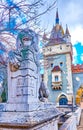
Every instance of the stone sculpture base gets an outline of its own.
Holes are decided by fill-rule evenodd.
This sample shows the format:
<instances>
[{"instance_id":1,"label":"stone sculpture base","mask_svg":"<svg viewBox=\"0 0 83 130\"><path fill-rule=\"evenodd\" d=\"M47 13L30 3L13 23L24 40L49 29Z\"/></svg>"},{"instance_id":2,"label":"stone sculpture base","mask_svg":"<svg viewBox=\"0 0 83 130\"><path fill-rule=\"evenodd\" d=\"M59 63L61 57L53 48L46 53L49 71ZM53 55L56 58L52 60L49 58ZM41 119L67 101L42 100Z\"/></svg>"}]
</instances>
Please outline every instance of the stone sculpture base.
<instances>
[{"instance_id":1,"label":"stone sculpture base","mask_svg":"<svg viewBox=\"0 0 83 130\"><path fill-rule=\"evenodd\" d=\"M37 109L36 108L30 111L26 110L28 111L7 111L6 104L1 104L0 103L0 108L3 105L4 107L5 108L1 111L0 112L0 128L2 128L2 127L4 128L0 130L4 130L4 129L7 130L11 128L11 130L14 130L12 129L17 130L19 127L19 130L27 129L34 130L35 127L35 130L40 130L40 127L39 126L43 125L41 126L45 128L42 128L42 130L46 130L45 126L46 128L47 126L47 130L51 130L50 128L54 127L54 126L53 123L54 125L55 124L57 128L57 118L63 114L56 108L54 104L48 103L40 103ZM53 126L52 126L50 125L53 125ZM51 127L48 127L49 126Z\"/></svg>"},{"instance_id":2,"label":"stone sculpture base","mask_svg":"<svg viewBox=\"0 0 83 130\"><path fill-rule=\"evenodd\" d=\"M37 110L39 109L39 104L37 103L26 104L24 103L21 104L19 103L15 104L6 104L6 111L12 111L16 112L14 111L19 112L19 111L21 112L25 111L23 112L29 111L27 112Z\"/></svg>"},{"instance_id":3,"label":"stone sculpture base","mask_svg":"<svg viewBox=\"0 0 83 130\"><path fill-rule=\"evenodd\" d=\"M49 109L56 108L54 103L46 102L40 102L40 101L35 103L25 104L24 103L22 104L17 103L19 104L10 103L12 104L6 103L0 103L0 111L3 112L12 112L10 111L15 112L28 112L37 111Z\"/></svg>"},{"instance_id":4,"label":"stone sculpture base","mask_svg":"<svg viewBox=\"0 0 83 130\"><path fill-rule=\"evenodd\" d=\"M39 102L38 96L39 98L40 79L40 71L39 73L40 67L38 57L39 57L38 40L38 35L33 31L29 29L25 29L20 32L17 38L17 50L10 52L9 60L8 65L8 102L5 104L0 104L0 130L22 130L26 129L33 130L57 130L57 116L58 118L61 114L61 112L56 109L55 104L47 103L48 102L45 103ZM44 96L43 96L44 98L46 97Z\"/></svg>"}]
</instances>

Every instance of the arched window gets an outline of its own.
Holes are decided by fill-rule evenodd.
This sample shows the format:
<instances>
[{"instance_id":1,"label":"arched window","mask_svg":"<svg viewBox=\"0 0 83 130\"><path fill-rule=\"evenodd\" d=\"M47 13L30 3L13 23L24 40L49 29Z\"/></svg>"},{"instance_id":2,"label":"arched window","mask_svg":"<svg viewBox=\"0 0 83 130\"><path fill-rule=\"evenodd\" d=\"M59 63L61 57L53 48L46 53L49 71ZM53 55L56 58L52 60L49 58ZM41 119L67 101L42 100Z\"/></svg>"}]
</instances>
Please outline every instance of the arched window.
<instances>
[{"instance_id":1,"label":"arched window","mask_svg":"<svg viewBox=\"0 0 83 130\"><path fill-rule=\"evenodd\" d=\"M58 82L59 81L59 77L57 76L55 76L55 82Z\"/></svg>"}]
</instances>

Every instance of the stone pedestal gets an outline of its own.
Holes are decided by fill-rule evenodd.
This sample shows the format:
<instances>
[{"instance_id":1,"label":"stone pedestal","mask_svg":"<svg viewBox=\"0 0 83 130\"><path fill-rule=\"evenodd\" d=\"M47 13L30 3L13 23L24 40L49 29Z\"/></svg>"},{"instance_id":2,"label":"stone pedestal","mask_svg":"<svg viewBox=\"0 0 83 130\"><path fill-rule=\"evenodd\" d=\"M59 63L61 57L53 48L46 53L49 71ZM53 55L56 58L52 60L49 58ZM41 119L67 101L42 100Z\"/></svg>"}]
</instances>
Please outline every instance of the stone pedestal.
<instances>
[{"instance_id":1,"label":"stone pedestal","mask_svg":"<svg viewBox=\"0 0 83 130\"><path fill-rule=\"evenodd\" d=\"M39 100L38 97L38 93L40 85L40 75L38 71L38 69L34 61L32 53L31 55L30 53L29 57L28 57L20 62L20 66L18 70L14 72L12 72L10 66L10 62L8 65L8 100L9 108L7 104L7 106L8 110L10 108L11 110L20 111L25 111L30 109L29 105L32 105L30 106L37 104L38 100ZM32 61L31 59L32 57Z\"/></svg>"},{"instance_id":2,"label":"stone pedestal","mask_svg":"<svg viewBox=\"0 0 83 130\"><path fill-rule=\"evenodd\" d=\"M60 111L57 110L55 106L55 104L40 102L38 98L39 94L40 80L39 63L38 58L38 44L37 40L36 35L32 30L23 30L17 39L17 43L19 48L14 52L13 51L13 55L9 55L11 56L8 65L8 100L6 104L1 104L0 107L0 129L3 130L7 130L9 129L14 130L12 129L18 130L16 129L22 130L26 129L33 130L47 130L45 129L52 130L50 129L55 130L57 127L57 116L58 118L61 114Z\"/></svg>"},{"instance_id":3,"label":"stone pedestal","mask_svg":"<svg viewBox=\"0 0 83 130\"><path fill-rule=\"evenodd\" d=\"M31 108L35 110L36 108L37 110L38 105L37 105L39 100L38 97L38 93L40 85L40 78L39 65L38 54L39 56L38 45L38 38L36 34L31 30L27 29L20 32L17 38L17 50L16 50L10 54L8 66L8 95L7 110L16 111L31 111Z\"/></svg>"}]
</instances>

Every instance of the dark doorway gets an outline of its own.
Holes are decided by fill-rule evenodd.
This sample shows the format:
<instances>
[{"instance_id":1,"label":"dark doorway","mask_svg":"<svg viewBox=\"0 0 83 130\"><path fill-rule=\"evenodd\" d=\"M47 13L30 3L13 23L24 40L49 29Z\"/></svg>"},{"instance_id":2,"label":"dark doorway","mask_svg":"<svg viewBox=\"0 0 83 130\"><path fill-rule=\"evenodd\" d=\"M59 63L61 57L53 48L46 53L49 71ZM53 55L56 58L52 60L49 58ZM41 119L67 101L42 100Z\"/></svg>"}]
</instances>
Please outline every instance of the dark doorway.
<instances>
[{"instance_id":1,"label":"dark doorway","mask_svg":"<svg viewBox=\"0 0 83 130\"><path fill-rule=\"evenodd\" d=\"M63 94L62 94L59 99L59 105L67 105L68 104L68 100L66 96Z\"/></svg>"}]
</instances>

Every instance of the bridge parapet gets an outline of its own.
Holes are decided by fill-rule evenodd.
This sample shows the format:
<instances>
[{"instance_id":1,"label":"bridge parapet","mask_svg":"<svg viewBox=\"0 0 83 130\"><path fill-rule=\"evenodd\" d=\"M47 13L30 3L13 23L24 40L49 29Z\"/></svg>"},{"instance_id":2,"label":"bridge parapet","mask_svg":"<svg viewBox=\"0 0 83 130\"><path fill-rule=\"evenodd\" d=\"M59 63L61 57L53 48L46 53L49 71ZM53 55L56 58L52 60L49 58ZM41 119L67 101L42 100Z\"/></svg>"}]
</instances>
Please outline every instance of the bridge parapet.
<instances>
[{"instance_id":1,"label":"bridge parapet","mask_svg":"<svg viewBox=\"0 0 83 130\"><path fill-rule=\"evenodd\" d=\"M67 119L65 123L61 126L59 130L77 130L76 122L76 118L73 114L71 117Z\"/></svg>"}]
</instances>

